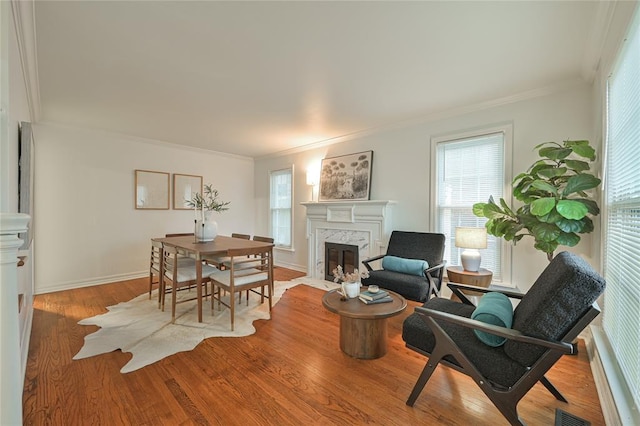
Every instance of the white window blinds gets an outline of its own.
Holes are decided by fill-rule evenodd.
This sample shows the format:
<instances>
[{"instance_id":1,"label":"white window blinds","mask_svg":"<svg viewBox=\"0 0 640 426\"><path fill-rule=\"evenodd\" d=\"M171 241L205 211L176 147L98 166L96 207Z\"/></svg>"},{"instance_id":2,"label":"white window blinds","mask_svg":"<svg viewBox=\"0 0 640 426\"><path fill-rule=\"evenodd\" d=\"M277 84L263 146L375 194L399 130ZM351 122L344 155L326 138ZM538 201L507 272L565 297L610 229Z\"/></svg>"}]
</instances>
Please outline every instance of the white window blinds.
<instances>
[{"instance_id":1,"label":"white window blinds","mask_svg":"<svg viewBox=\"0 0 640 426\"><path fill-rule=\"evenodd\" d=\"M640 403L640 33L638 29L638 16L636 16L624 48L608 81L605 180L605 201L604 212L606 220L604 228L604 275L607 283L603 313L603 328L637 407Z\"/></svg>"},{"instance_id":2,"label":"white window blinds","mask_svg":"<svg viewBox=\"0 0 640 426\"><path fill-rule=\"evenodd\" d=\"M447 265L459 265L461 249L455 247L455 227L483 227L487 219L475 216L472 211L473 204L487 201L491 195L497 201L502 197L505 179L504 154L504 132L499 132L462 139L441 141L436 144L437 194L437 220L436 227L437 231L446 235L445 258ZM482 263L481 267L492 271L494 280L499 281L503 278L501 259L502 243L495 237L489 235L487 249L481 250Z\"/></svg>"},{"instance_id":3,"label":"white window blinds","mask_svg":"<svg viewBox=\"0 0 640 426\"><path fill-rule=\"evenodd\" d=\"M291 168L271 172L270 177L270 200L271 222L271 235L273 236L275 246L291 248L292 244L292 204L293 200L292 183L292 176L293 172Z\"/></svg>"}]
</instances>

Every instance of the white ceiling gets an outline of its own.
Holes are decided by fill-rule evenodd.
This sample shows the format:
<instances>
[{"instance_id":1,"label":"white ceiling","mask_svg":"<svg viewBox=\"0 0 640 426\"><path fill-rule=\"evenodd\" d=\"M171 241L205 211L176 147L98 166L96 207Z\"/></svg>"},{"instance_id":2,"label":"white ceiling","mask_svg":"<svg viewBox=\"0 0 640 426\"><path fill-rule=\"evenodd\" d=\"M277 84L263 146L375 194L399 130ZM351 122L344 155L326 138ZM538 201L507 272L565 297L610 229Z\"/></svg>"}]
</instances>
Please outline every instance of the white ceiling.
<instances>
[{"instance_id":1,"label":"white ceiling","mask_svg":"<svg viewBox=\"0 0 640 426\"><path fill-rule=\"evenodd\" d=\"M98 129L247 156L256 157L427 116L439 112L581 78L586 80L594 66L591 55L598 1L508 1L318 2L296 1L275 2L105 1L36 1L35 12L40 121Z\"/></svg>"}]
</instances>

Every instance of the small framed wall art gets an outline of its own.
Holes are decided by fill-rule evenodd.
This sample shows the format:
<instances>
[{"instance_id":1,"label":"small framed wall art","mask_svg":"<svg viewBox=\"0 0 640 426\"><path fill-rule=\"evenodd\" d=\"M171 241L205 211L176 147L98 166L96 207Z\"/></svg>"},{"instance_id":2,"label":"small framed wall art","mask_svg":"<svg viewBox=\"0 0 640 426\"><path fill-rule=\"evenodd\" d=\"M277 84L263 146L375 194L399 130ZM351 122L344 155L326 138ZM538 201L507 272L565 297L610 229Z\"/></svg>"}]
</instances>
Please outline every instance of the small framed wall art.
<instances>
[{"instance_id":1,"label":"small framed wall art","mask_svg":"<svg viewBox=\"0 0 640 426\"><path fill-rule=\"evenodd\" d=\"M203 176L180 174L173 173L173 209L180 210L190 210L194 207L189 207L187 203L188 200L192 200L196 193L203 194Z\"/></svg>"},{"instance_id":2,"label":"small framed wall art","mask_svg":"<svg viewBox=\"0 0 640 426\"><path fill-rule=\"evenodd\" d=\"M135 170L135 209L160 210L165 210L169 209L170 173L144 170Z\"/></svg>"},{"instance_id":3,"label":"small framed wall art","mask_svg":"<svg viewBox=\"0 0 640 426\"><path fill-rule=\"evenodd\" d=\"M370 194L373 150L364 152L322 159L321 168L319 196L319 201L343 201L347 200L356 201L369 200Z\"/></svg>"}]
</instances>

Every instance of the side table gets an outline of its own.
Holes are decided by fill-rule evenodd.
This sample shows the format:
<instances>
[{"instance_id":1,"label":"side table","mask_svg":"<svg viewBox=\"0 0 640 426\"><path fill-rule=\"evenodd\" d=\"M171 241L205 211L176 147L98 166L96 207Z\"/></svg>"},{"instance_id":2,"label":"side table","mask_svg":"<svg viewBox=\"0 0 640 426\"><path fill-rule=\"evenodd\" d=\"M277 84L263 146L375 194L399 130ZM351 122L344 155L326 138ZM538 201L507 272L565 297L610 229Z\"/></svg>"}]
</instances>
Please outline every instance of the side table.
<instances>
[{"instance_id":1,"label":"side table","mask_svg":"<svg viewBox=\"0 0 640 426\"><path fill-rule=\"evenodd\" d=\"M464 270L462 266L451 266L446 268L448 279L451 282L470 285L487 288L489 287L492 281L492 272L481 267L477 272L468 271ZM472 292L465 292L465 294L481 296L481 293ZM452 294L451 299L454 300L458 300L458 297Z\"/></svg>"}]
</instances>

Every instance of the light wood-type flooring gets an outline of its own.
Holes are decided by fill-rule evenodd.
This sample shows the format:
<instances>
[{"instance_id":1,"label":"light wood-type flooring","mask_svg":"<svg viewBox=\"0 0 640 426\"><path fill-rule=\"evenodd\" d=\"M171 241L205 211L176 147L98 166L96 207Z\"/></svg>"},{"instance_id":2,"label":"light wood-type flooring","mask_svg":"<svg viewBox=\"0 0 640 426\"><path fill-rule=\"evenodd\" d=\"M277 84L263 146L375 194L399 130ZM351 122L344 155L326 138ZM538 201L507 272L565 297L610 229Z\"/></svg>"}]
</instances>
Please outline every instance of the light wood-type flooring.
<instances>
[{"instance_id":1,"label":"light wood-type flooring","mask_svg":"<svg viewBox=\"0 0 640 426\"><path fill-rule=\"evenodd\" d=\"M419 304L411 302L404 313L389 320L389 347L386 356L375 360L356 360L342 353L339 348L339 318L322 307L321 299L324 291L302 285L289 289L274 308L271 320L255 322L256 334L241 338L213 338L203 341L192 351L179 353L126 375L118 372L132 355L118 351L82 360L71 360L82 346L84 336L97 330L97 326L79 326L77 321L106 311L106 306L129 300L147 291L147 280L139 279L36 296L34 317L24 391L24 425L359 425L366 424L389 425L507 425L506 421L470 378L440 365L413 407L406 406L405 402L427 359L406 348L401 338L402 321ZM601 426L604 421L584 345L581 341L579 356L564 356L547 376L571 402L566 405L556 400L538 383L519 404L519 414L528 425L554 425L556 407ZM304 274L276 267L276 280L287 280Z\"/></svg>"}]
</instances>

